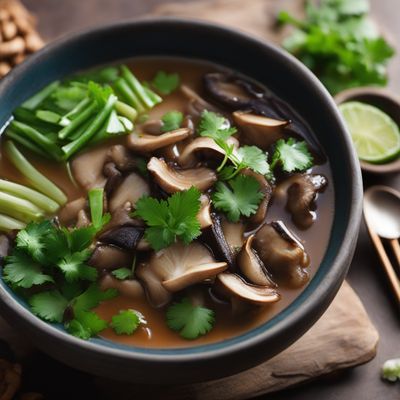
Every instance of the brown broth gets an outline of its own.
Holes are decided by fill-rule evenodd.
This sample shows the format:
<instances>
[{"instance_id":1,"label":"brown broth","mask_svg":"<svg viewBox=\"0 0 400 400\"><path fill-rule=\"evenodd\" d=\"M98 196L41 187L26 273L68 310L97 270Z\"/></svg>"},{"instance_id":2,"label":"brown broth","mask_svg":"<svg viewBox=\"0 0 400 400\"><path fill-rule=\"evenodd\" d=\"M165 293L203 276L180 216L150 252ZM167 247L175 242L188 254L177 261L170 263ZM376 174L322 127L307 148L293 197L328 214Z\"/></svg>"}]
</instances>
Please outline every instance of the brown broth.
<instances>
[{"instance_id":1,"label":"brown broth","mask_svg":"<svg viewBox=\"0 0 400 400\"><path fill-rule=\"evenodd\" d=\"M159 348L176 347L185 347L223 341L246 332L262 324L270 319L288 306L305 288L290 289L279 287L282 297L280 301L238 318L232 318L229 305L215 302L208 300L216 311L216 321L214 327L210 333L193 341L185 340L167 327L165 320L165 309L155 309L150 306L145 298L133 299L121 296L101 304L96 310L101 317L109 321L111 317L123 309L134 309L141 312L147 320L147 325L138 329L133 335L116 335L110 328L103 331L101 336L112 341L135 346ZM309 230L300 230L292 223L290 215L285 211L284 205L276 201L270 206L267 217L267 221L281 219L295 233L300 237L311 259L309 270L310 278L314 275L323 258L329 239L333 219L334 197L331 172L328 164L313 167L312 173L320 173L326 176L329 182L325 192L319 195L318 202L317 219ZM179 73L182 83L201 93L201 78L205 73L221 69L217 66L202 62L177 59L155 58L135 59L130 64L136 76L141 80L151 80L155 73L160 70ZM40 159L27 153L33 164L50 179L63 189L70 201L81 196L85 193L73 184L64 165ZM166 112L172 110L184 111L186 101L178 91L168 96L165 101L149 112L150 120L159 118ZM26 183L19 173L0 152L0 177L23 183ZM106 142L100 146L110 146L110 142ZM125 138L118 140L123 143Z\"/></svg>"},{"instance_id":2,"label":"brown broth","mask_svg":"<svg viewBox=\"0 0 400 400\"><path fill-rule=\"evenodd\" d=\"M146 347L162 348L169 347L186 347L222 341L244 333L263 324L288 306L305 288L290 289L279 287L282 297L280 301L271 305L246 315L239 319L231 317L230 306L213 302L212 306L216 313L216 321L213 329L208 334L193 341L185 340L167 327L165 320L165 309L156 310L147 304L146 299L133 300L122 296L104 303L96 310L104 319L110 319L118 310L130 308L140 311L146 317L148 324L130 336L124 335L116 335L111 328L102 332L102 337L124 344ZM331 230L334 206L333 201L334 197L330 170L328 164L313 167L312 173L320 173L326 176L329 183L324 193L319 195L318 202L317 219L311 228L307 230L300 230L292 223L290 214L286 212L284 205L275 201L269 209L266 221L281 219L295 233L301 238L311 259L309 270L310 277L313 277L324 256ZM158 70L162 70L179 73L182 83L188 85L197 92L201 93L201 78L206 72L214 71L218 67L206 63L183 60L156 59L148 58L133 61L130 65L136 75L141 79L150 80ZM150 118L159 118L167 111L174 110L183 111L185 107L185 101L179 93L175 92L162 103L151 111Z\"/></svg>"}]
</instances>

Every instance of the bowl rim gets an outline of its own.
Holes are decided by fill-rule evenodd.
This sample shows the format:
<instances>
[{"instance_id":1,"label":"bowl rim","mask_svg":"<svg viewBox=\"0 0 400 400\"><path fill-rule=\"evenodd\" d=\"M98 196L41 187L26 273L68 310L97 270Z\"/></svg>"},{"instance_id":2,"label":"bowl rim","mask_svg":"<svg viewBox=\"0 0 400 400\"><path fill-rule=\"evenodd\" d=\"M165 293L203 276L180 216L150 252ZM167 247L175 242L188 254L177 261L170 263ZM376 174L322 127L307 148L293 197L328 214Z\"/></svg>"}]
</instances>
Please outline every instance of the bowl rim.
<instances>
[{"instance_id":1,"label":"bowl rim","mask_svg":"<svg viewBox=\"0 0 400 400\"><path fill-rule=\"evenodd\" d=\"M104 339L81 340L38 318L22 305L1 279L0 288L0 306L5 315L12 315L25 323L29 324L41 334L49 336L54 340L79 349L85 352L93 352L100 356L111 356L133 361L154 362L161 364L203 361L208 361L259 346L268 339L276 338L284 332L289 332L297 328L297 335L293 335L291 343L300 337L321 315L326 309L339 289L347 271L346 265L354 250L362 214L362 185L361 172L351 139L333 99L326 89L311 71L290 54L270 43L240 31L214 23L187 18L165 17L142 17L134 19L87 28L63 36L50 43L12 70L0 83L0 99L8 87L12 86L16 76L25 74L58 49L93 35L106 34L118 29L153 24L186 28L206 29L215 33L246 41L263 48L291 64L318 91L333 115L342 132L341 138L343 142L351 186L351 192L347 224L340 246L342 250L335 255L322 281L312 285L313 279L295 300L286 308L270 320L242 335L220 342L182 348L160 349L136 347L116 344L111 341L112 346L104 344ZM304 328L304 319L308 315L310 323Z\"/></svg>"}]
</instances>

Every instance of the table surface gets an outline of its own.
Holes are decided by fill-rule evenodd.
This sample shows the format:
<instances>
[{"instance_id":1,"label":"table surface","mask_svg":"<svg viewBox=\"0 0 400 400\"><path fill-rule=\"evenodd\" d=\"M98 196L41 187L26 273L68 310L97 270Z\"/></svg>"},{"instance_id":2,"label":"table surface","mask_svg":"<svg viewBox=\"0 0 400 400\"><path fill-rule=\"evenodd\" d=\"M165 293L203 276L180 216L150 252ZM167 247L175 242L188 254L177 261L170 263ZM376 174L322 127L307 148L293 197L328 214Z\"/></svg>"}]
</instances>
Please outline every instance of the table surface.
<instances>
[{"instance_id":1,"label":"table surface","mask_svg":"<svg viewBox=\"0 0 400 400\"><path fill-rule=\"evenodd\" d=\"M348 279L361 298L381 337L376 358L367 364L357 368L338 373L298 387L267 397L271 400L292 399L300 400L317 399L332 400L336 399L391 400L400 399L400 384L392 385L381 381L379 375L380 366L386 359L400 355L400 345L399 334L400 324L399 311L390 295L390 291L376 254L371 244L364 224L362 224L356 252L349 274ZM46 40L51 40L63 34L95 24L110 22L135 17L150 11L155 5L166 2L166 0L83 0L23 0L27 7L37 15L39 20L39 29ZM373 17L395 43L400 39L400 9L396 0L371 0ZM390 88L399 94L400 89L400 47L398 53L390 65ZM388 184L400 190L400 173L384 178L364 175L364 187L377 183Z\"/></svg>"}]
</instances>

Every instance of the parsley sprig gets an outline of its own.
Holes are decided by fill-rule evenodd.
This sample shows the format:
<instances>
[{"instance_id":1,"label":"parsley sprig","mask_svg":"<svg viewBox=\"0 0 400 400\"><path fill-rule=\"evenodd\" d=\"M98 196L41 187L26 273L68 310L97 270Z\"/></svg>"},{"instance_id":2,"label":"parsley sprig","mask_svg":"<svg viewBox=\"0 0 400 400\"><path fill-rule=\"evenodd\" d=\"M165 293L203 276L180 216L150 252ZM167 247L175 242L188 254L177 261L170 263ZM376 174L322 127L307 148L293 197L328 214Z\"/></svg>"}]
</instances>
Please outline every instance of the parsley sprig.
<instances>
[{"instance_id":1,"label":"parsley sprig","mask_svg":"<svg viewBox=\"0 0 400 400\"><path fill-rule=\"evenodd\" d=\"M145 238L149 242L153 249L157 251L169 246L178 238L186 244L188 244L200 235L200 224L197 218L197 215L200 209L200 192L197 188L193 187L188 190L175 193L166 200L161 200L148 196L141 197L136 204L136 209L134 216L142 218L146 223L147 227L145 233Z\"/></svg>"},{"instance_id":2,"label":"parsley sprig","mask_svg":"<svg viewBox=\"0 0 400 400\"><path fill-rule=\"evenodd\" d=\"M203 111L199 125L198 131L201 136L212 138L215 142L224 152L224 159L216 171L221 172L220 179L225 180L233 179L242 169L249 168L254 171L263 175L270 175L270 167L268 163L268 155L256 146L244 146L236 150L234 145L227 142L230 137L238 131L235 127L230 127L227 119L213 112ZM233 164L230 166L226 166L228 159Z\"/></svg>"},{"instance_id":3,"label":"parsley sprig","mask_svg":"<svg viewBox=\"0 0 400 400\"><path fill-rule=\"evenodd\" d=\"M173 304L168 308L166 316L167 320L167 324L169 328L180 333L181 336L186 339L192 340L211 331L215 320L215 315L214 311L204 307L193 305L188 298L184 298L178 303Z\"/></svg>"}]
</instances>

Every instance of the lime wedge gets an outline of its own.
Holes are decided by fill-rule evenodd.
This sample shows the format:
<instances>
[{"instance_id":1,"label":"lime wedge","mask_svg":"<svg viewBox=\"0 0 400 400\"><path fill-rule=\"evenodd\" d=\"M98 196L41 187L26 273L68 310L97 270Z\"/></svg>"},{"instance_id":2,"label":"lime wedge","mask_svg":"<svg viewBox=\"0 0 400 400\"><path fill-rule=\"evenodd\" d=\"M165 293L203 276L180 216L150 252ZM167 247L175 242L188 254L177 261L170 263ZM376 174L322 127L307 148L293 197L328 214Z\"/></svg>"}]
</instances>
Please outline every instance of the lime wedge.
<instances>
[{"instance_id":1,"label":"lime wedge","mask_svg":"<svg viewBox=\"0 0 400 400\"><path fill-rule=\"evenodd\" d=\"M379 164L388 162L400 155L400 133L399 128L395 122L385 113L373 106L363 103L354 101L341 104L339 108L345 120L350 133L358 155L360 159L371 163L375 163Z\"/></svg>"}]
</instances>

